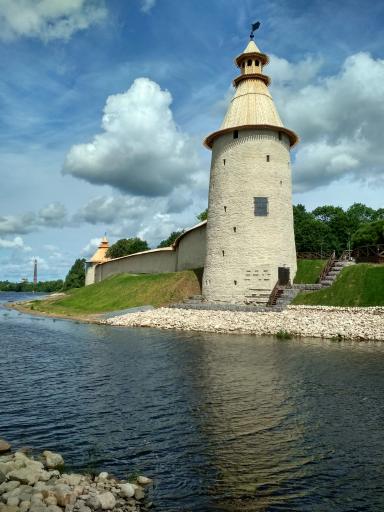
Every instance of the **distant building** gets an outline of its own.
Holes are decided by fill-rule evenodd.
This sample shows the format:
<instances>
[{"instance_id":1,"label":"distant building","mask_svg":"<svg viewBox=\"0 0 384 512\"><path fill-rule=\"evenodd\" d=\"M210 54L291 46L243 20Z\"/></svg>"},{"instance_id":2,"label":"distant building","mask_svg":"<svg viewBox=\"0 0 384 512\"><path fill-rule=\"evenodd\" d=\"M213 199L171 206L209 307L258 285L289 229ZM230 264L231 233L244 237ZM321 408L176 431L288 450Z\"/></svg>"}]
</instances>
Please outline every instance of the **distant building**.
<instances>
[{"instance_id":1,"label":"distant building","mask_svg":"<svg viewBox=\"0 0 384 512\"><path fill-rule=\"evenodd\" d=\"M97 264L103 263L110 260L106 255L109 248L109 241L105 235L101 240L99 245L97 249L93 255L86 263L86 270L85 285L93 284L95 281L95 268Z\"/></svg>"},{"instance_id":2,"label":"distant building","mask_svg":"<svg viewBox=\"0 0 384 512\"><path fill-rule=\"evenodd\" d=\"M282 285L293 280L297 269L292 210L290 149L298 140L297 135L283 126L268 88L271 79L263 73L263 67L269 63L269 57L260 51L252 39L243 52L234 60L241 73L232 82L236 90L220 129L206 137L205 145L212 150L208 212L206 257L203 280L203 295L206 300L216 302L265 304L278 279Z\"/></svg>"}]
</instances>

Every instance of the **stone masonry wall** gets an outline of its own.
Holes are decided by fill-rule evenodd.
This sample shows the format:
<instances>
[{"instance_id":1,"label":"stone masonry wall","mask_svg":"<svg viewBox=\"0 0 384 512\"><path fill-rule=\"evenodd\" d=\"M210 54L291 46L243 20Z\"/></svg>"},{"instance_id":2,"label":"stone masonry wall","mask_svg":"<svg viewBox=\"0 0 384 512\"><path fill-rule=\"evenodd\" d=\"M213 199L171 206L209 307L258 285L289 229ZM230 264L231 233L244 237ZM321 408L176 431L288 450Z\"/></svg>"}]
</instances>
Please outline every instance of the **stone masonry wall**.
<instances>
[{"instance_id":1,"label":"stone masonry wall","mask_svg":"<svg viewBox=\"0 0 384 512\"><path fill-rule=\"evenodd\" d=\"M233 133L224 134L215 141L213 146L209 197L209 207L207 231L207 251L203 283L203 294L207 300L239 303L265 302L277 281L279 267L289 267L292 281L297 269L294 237L291 195L291 173L289 143L288 137L281 132L280 139L278 131L250 129L239 131L237 140L233 138ZM254 197L268 197L268 215L264 217L254 215Z\"/></svg>"}]
</instances>

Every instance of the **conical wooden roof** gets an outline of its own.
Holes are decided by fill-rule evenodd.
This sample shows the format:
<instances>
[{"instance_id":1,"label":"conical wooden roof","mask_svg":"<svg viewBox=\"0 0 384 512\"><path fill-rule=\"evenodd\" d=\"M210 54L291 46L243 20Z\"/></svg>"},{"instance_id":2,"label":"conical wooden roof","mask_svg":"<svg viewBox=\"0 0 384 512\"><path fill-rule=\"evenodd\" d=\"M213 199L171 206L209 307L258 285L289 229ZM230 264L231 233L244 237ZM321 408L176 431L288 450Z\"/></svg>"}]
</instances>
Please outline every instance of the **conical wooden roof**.
<instances>
[{"instance_id":1,"label":"conical wooden roof","mask_svg":"<svg viewBox=\"0 0 384 512\"><path fill-rule=\"evenodd\" d=\"M94 254L89 261L93 263L99 263L110 260L106 257L106 253L109 247L109 242L105 235L101 240L99 245L97 249Z\"/></svg>"},{"instance_id":2,"label":"conical wooden roof","mask_svg":"<svg viewBox=\"0 0 384 512\"><path fill-rule=\"evenodd\" d=\"M269 77L263 74L263 66L269 62L268 56L260 52L255 42L251 39L243 52L234 60L242 72L234 81L234 85L236 89L235 94L230 103L226 114L222 124L218 131L211 134L205 139L205 146L211 148L216 138L220 135L234 129L239 130L253 128L266 128L277 129L287 134L292 146L297 143L298 139L297 135L292 131L285 128L276 109L272 97L268 88L270 81Z\"/></svg>"}]
</instances>

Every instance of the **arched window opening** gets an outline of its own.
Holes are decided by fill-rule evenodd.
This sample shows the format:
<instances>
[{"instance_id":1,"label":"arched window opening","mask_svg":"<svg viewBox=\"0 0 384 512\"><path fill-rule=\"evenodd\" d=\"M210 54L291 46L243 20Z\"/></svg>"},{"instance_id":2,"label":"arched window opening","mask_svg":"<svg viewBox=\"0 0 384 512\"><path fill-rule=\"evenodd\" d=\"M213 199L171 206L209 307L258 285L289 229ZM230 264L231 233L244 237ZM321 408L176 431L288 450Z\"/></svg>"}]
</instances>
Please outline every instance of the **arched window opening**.
<instances>
[{"instance_id":1,"label":"arched window opening","mask_svg":"<svg viewBox=\"0 0 384 512\"><path fill-rule=\"evenodd\" d=\"M234 130L233 134L233 138L236 139L238 138L238 130Z\"/></svg>"},{"instance_id":2,"label":"arched window opening","mask_svg":"<svg viewBox=\"0 0 384 512\"><path fill-rule=\"evenodd\" d=\"M252 60L248 60L247 62L247 66L251 66L252 64Z\"/></svg>"},{"instance_id":3,"label":"arched window opening","mask_svg":"<svg viewBox=\"0 0 384 512\"><path fill-rule=\"evenodd\" d=\"M259 65L259 61L257 60L256 59L255 64L258 68Z\"/></svg>"}]
</instances>

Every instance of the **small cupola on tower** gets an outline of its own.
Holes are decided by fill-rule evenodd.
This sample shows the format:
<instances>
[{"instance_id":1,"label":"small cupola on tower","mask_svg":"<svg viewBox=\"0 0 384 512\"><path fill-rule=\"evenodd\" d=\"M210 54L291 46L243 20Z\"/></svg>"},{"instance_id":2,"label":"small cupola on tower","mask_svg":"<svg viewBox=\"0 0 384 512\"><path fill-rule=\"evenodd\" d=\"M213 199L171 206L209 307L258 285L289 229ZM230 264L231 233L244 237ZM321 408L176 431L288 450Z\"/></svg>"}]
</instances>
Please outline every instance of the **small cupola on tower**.
<instances>
[{"instance_id":1,"label":"small cupola on tower","mask_svg":"<svg viewBox=\"0 0 384 512\"><path fill-rule=\"evenodd\" d=\"M85 285L94 284L95 280L95 269L98 264L101 264L111 259L107 257L107 252L109 248L109 242L105 234L99 243L98 247L93 255L86 263L86 270Z\"/></svg>"},{"instance_id":2,"label":"small cupola on tower","mask_svg":"<svg viewBox=\"0 0 384 512\"><path fill-rule=\"evenodd\" d=\"M90 259L89 262L96 263L101 263L110 259L108 258L107 258L106 254L109 248L109 242L105 234L104 236L101 240L97 249L93 255Z\"/></svg>"},{"instance_id":3,"label":"small cupola on tower","mask_svg":"<svg viewBox=\"0 0 384 512\"><path fill-rule=\"evenodd\" d=\"M267 55L260 52L260 51L252 39L248 44L243 53L236 57L235 63L241 71L241 75L262 74L263 66L269 63L269 59Z\"/></svg>"},{"instance_id":4,"label":"small cupola on tower","mask_svg":"<svg viewBox=\"0 0 384 512\"><path fill-rule=\"evenodd\" d=\"M283 124L274 104L273 100L268 87L270 84L270 79L263 71L264 67L269 63L269 59L268 55L260 51L253 39L253 32L251 38L243 52L235 58L235 63L241 73L232 81L235 88L235 93L232 99L223 122L219 130L209 135L204 142L205 146L211 149L216 139L224 133L235 130L239 133L243 130L253 128L278 130L286 135L289 140L290 146L294 146L298 141L298 137L293 131L286 128Z\"/></svg>"}]
</instances>

